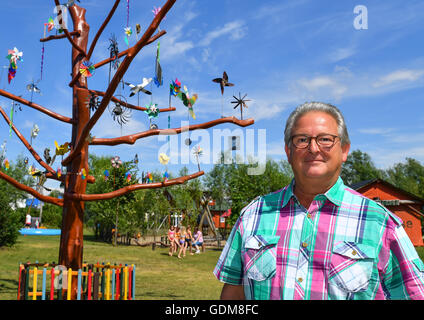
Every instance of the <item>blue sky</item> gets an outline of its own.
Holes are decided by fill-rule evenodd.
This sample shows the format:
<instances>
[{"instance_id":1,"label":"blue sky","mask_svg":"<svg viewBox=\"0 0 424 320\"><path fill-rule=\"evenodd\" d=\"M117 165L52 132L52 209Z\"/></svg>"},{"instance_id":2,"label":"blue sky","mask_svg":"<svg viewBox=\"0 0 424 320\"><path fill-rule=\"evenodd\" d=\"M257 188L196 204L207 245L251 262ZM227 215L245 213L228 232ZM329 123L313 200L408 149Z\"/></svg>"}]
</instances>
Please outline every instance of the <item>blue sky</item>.
<instances>
[{"instance_id":1,"label":"blue sky","mask_svg":"<svg viewBox=\"0 0 424 320\"><path fill-rule=\"evenodd\" d=\"M151 86L152 96L140 95L141 107L152 101L162 108L168 106L169 82L177 77L193 93L197 93L199 98L194 107L197 119L190 118L190 124L197 124L220 118L222 106L225 116L240 116L240 111L233 109L233 95L244 94L251 100L243 113L244 118L253 117L256 124L241 130L235 125L222 125L193 135L191 148L199 144L204 148L201 166L206 172L213 166L214 134L226 129L242 138L241 154L247 157L251 147L254 156L284 159L283 130L288 115L296 106L306 101L319 100L339 106L345 117L352 142L351 150L359 149L368 153L378 168L387 168L410 157L424 163L424 60L422 38L424 2L411 0L406 5L404 1L322 1L312 0L286 1L250 1L232 0L210 1L178 0L160 26L168 32L160 40L164 86ZM7 84L7 68L1 76L0 88L30 100L25 85L40 78L41 44L44 23L53 16L54 1L35 2L27 0L16 1L3 0L1 14L1 51L7 56L7 50L16 47L23 52L23 61L18 63L17 77ZM66 116L71 116L71 90L68 86L70 79L71 48L67 40L57 40L45 43L43 80L38 83L43 95L34 94L33 101ZM189 149L184 146L185 136L173 138L171 150L166 150L166 140L155 137L139 140L135 144L116 147L90 147L90 152L100 155L119 155L122 160L131 160L137 153L140 159L139 168L144 171L165 170L158 160L159 152L165 151L172 157L167 169L175 173L185 164L191 173L197 171L197 165ZM54 140L63 143L71 138L71 126L57 121L26 106L15 114L14 123L28 140L32 126L36 123L41 130L32 145L41 156L45 147L54 150ZM106 111L92 132L95 137L115 137L147 130L149 123L146 113L133 111L131 121L121 129ZM100 40L91 60L95 63L108 57L109 36L113 33L117 36L120 50L125 50L124 34L127 18L127 1L123 0ZM127 82L140 83L143 77L154 77L155 43L141 50L124 78ZM81 5L87 9L86 17L90 27L90 42L115 1L81 0ZM164 1L131 1L129 21L134 30L136 22L145 30L153 17L152 8L163 6ZM0 143L7 139L7 157L13 161L18 154L30 155L16 136L9 137L8 124L0 119ZM171 128L187 124L188 113L182 102L172 97L172 105L178 109L171 114ZM104 65L88 81L89 89L106 91L109 68ZM365 5L368 15L368 29L357 30L354 25L356 5ZM218 85L210 81L225 70L235 87L226 87L223 97ZM123 95L130 103L137 104L137 96L129 98L129 89L119 87L114 95ZM160 128L167 128L169 113L162 113L155 121ZM9 114L11 102L0 96L0 106ZM130 45L136 41L133 34ZM5 58L2 65L7 66L8 62ZM54 169L60 164L57 159ZM190 163L184 163L190 157Z\"/></svg>"}]
</instances>

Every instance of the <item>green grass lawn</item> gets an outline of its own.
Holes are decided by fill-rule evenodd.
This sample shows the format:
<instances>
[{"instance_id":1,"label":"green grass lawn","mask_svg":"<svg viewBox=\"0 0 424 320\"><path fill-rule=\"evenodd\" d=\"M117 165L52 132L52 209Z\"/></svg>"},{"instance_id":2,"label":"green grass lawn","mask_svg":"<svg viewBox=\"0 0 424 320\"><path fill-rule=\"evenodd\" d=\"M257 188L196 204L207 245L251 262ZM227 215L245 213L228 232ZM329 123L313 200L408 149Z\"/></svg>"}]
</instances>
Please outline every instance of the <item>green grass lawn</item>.
<instances>
[{"instance_id":1,"label":"green grass lawn","mask_svg":"<svg viewBox=\"0 0 424 320\"><path fill-rule=\"evenodd\" d=\"M168 254L169 249L157 247L154 251L151 247L129 246L121 245L116 247L102 242L96 242L92 236L84 236L84 261L88 263L103 263L132 264L136 265L136 291L135 296L136 300L166 300L170 299L187 300L214 300L219 299L222 285L214 276L212 272L222 250L208 249L204 253L192 255L187 254L185 258L179 260L175 254L172 258ZM20 236L16 245L12 248L0 248L0 300L16 300L18 284L18 270L19 262L57 262L60 236Z\"/></svg>"},{"instance_id":2,"label":"green grass lawn","mask_svg":"<svg viewBox=\"0 0 424 320\"><path fill-rule=\"evenodd\" d=\"M214 300L219 299L222 283L217 280L212 273L221 251L216 249L207 249L205 253L192 256L188 254L185 258L179 259L175 256L169 257L167 248L157 248L153 251L151 247L127 246L115 246L101 242L96 242L92 236L88 234L84 239L84 261L91 263L99 263L136 264L136 290L135 299L140 300L166 300L170 299L185 300ZM59 247L59 236L20 236L16 245L12 248L0 248L0 300L15 300L17 296L18 280L18 267L20 262L57 262ZM424 248L417 248L420 258L424 260Z\"/></svg>"}]
</instances>

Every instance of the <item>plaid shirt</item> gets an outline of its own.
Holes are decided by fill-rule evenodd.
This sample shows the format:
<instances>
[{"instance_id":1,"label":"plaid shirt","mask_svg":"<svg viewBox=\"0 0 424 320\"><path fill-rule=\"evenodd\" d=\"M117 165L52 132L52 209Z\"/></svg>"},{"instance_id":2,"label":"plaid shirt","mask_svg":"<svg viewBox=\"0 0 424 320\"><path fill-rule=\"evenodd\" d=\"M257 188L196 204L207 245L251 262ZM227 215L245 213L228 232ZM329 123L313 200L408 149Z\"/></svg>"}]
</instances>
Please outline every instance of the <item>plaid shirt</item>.
<instances>
[{"instance_id":1,"label":"plaid shirt","mask_svg":"<svg viewBox=\"0 0 424 320\"><path fill-rule=\"evenodd\" d=\"M344 185L340 177L333 187L324 194L317 195L307 211L298 201L293 192L294 180L285 188L254 200L244 208L231 233L213 272L220 281L235 285L243 285L246 299L288 299L292 300L311 299L352 299L356 300L373 299L424 299L424 265L403 228L401 220L381 205L365 197Z\"/></svg>"}]
</instances>

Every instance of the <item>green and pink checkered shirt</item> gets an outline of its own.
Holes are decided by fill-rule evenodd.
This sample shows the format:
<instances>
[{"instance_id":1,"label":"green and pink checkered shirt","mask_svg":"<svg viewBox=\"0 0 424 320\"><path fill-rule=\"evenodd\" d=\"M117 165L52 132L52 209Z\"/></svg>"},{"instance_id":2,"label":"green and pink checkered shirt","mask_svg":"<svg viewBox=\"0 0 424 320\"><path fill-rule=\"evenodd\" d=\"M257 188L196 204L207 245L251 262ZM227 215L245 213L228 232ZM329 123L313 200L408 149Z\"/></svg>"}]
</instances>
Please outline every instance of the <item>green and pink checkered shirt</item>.
<instances>
[{"instance_id":1,"label":"green and pink checkered shirt","mask_svg":"<svg viewBox=\"0 0 424 320\"><path fill-rule=\"evenodd\" d=\"M246 299L279 299L296 300L309 299L318 300L351 299L355 300L376 299L424 299L424 265L403 228L401 220L381 205L365 197L344 185L340 177L333 187L325 193L316 196L308 211L298 201L293 192L294 180L285 188L254 200L244 208L231 233L215 268L214 273L218 280L230 284L243 285Z\"/></svg>"}]
</instances>

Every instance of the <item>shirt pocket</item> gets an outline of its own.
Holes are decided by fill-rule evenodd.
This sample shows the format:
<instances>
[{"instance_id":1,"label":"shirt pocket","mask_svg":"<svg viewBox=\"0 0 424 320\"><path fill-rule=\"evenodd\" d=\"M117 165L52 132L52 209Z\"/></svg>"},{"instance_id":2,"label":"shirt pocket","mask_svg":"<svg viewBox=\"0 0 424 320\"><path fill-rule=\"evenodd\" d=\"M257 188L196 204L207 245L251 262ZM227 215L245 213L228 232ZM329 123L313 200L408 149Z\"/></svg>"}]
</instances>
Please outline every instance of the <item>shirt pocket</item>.
<instances>
[{"instance_id":1,"label":"shirt pocket","mask_svg":"<svg viewBox=\"0 0 424 320\"><path fill-rule=\"evenodd\" d=\"M423 281L424 281L424 264L422 260L418 258L417 259L413 259L412 261L414 265L418 270L420 276Z\"/></svg>"},{"instance_id":2,"label":"shirt pocket","mask_svg":"<svg viewBox=\"0 0 424 320\"><path fill-rule=\"evenodd\" d=\"M279 236L260 235L257 234L247 237L244 246L244 263L246 276L251 279L257 281L263 281L272 278L276 272L276 245L279 239Z\"/></svg>"},{"instance_id":3,"label":"shirt pocket","mask_svg":"<svg viewBox=\"0 0 424 320\"><path fill-rule=\"evenodd\" d=\"M375 255L375 249L370 246L353 242L342 241L335 244L333 248L329 271L329 291L339 291L340 288L343 292L354 293L364 291L367 289L371 277Z\"/></svg>"}]
</instances>

